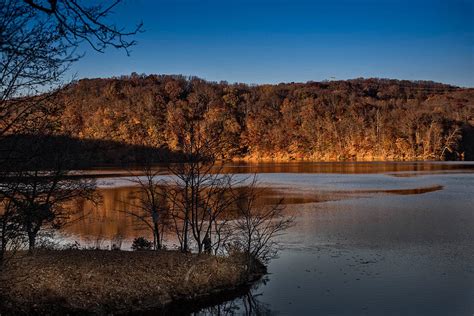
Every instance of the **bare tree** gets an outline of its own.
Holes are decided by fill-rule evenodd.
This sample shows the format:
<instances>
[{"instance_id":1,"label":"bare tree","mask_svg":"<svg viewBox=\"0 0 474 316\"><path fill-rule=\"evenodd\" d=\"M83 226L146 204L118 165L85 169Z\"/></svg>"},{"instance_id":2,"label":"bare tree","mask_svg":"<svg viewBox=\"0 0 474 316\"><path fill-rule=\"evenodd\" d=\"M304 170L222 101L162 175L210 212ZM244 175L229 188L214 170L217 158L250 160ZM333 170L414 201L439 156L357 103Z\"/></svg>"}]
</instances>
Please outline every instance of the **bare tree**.
<instances>
[{"instance_id":1,"label":"bare tree","mask_svg":"<svg viewBox=\"0 0 474 316\"><path fill-rule=\"evenodd\" d=\"M71 211L66 207L66 203L74 199L81 198L96 201L95 188L95 180L84 178L79 174L69 171L72 159L68 152L67 148L58 142L44 141L25 149L31 154L28 164L21 164L14 166L12 170L0 178L0 197L7 206L10 221L14 222L27 236L30 249L34 249L37 235L39 231L48 225L52 228L60 228L70 219Z\"/></svg>"},{"instance_id":2,"label":"bare tree","mask_svg":"<svg viewBox=\"0 0 474 316\"><path fill-rule=\"evenodd\" d=\"M165 183L158 178L160 171L153 168L151 164L146 163L142 170L143 174L137 175L130 181L139 187L135 192L137 195L138 203L131 203L125 202L127 208L120 211L137 219L147 227L153 234L153 248L156 250L162 249L165 229L169 227L170 219L169 209L167 203L167 191L164 187Z\"/></svg>"},{"instance_id":3,"label":"bare tree","mask_svg":"<svg viewBox=\"0 0 474 316\"><path fill-rule=\"evenodd\" d=\"M56 125L53 119L59 117L62 106L55 101L56 95L64 85L64 77L71 64L82 56L77 51L82 42L86 42L97 51L102 52L108 47L123 49L128 53L130 48L136 42L128 38L141 30L141 24L131 31L125 31L108 22L108 17L120 0L91 5L85 1L69 0L0 0L0 141L15 134L45 135L53 132ZM0 177L2 184L0 188L2 251L6 249L14 236L18 235L19 226L28 231L31 236L30 244L34 245L34 232L40 229L45 222L57 224L58 218L62 217L61 205L67 200L91 191L91 183L72 180L66 168L54 169L31 169L30 164L36 153L23 150L15 137L8 147L2 145L0 152ZM32 211L34 216L28 216Z\"/></svg>"},{"instance_id":4,"label":"bare tree","mask_svg":"<svg viewBox=\"0 0 474 316\"><path fill-rule=\"evenodd\" d=\"M215 253L220 248L225 240L225 231L228 220L226 217L227 213L231 211L234 199L231 191L241 181L236 179L233 175L221 173L221 167L215 167L219 170L208 171L208 173L203 172L211 166L198 165L194 168L186 169L188 173L179 173L175 174L177 179L174 183L170 184L170 196L174 211L173 213L175 226L175 231L181 235L180 239L183 243L182 251L189 250L189 245L186 245L188 230L196 244L199 253L203 251L204 239L210 240Z\"/></svg>"},{"instance_id":5,"label":"bare tree","mask_svg":"<svg viewBox=\"0 0 474 316\"><path fill-rule=\"evenodd\" d=\"M18 128L24 132L26 122L34 118L36 130L40 127L36 124L52 111L52 107L44 108L40 102L50 96L50 92L55 91L63 86L63 78L70 65L82 56L76 51L80 44L84 41L97 51L102 52L109 46L124 49L128 54L130 47L134 45L136 41L127 39L141 30L141 24L131 31L125 31L112 24L107 23L108 16L120 1L105 2L100 5L87 5L86 1L62 0L50 0L46 1L38 0L0 0L0 137L11 131L18 132ZM40 93L44 94L40 97L36 97Z\"/></svg>"},{"instance_id":6,"label":"bare tree","mask_svg":"<svg viewBox=\"0 0 474 316\"><path fill-rule=\"evenodd\" d=\"M224 145L220 135L224 127L218 124L210 124L202 119L206 110L205 101L199 101L191 106L180 112L178 119L172 118L180 128L176 134L183 157L183 163L171 164L168 168L172 176L168 184L171 209L175 232L178 238L182 251L190 251L190 240L195 242L198 253L202 252L205 244L211 244L215 254L226 243L233 239L241 251L249 255L249 258L265 262L270 259L276 250L275 238L292 224L292 218L284 217L282 213L283 209L281 202L273 206L259 208L256 202L258 195L257 181L255 176L248 185L249 178L223 172L223 164L216 163L216 157Z\"/></svg>"},{"instance_id":7,"label":"bare tree","mask_svg":"<svg viewBox=\"0 0 474 316\"><path fill-rule=\"evenodd\" d=\"M22 244L22 240L21 227L15 217L16 214L14 205L11 200L3 197L0 200L0 263L4 263L6 260L5 254L8 252L13 253L20 248ZM2 269L2 265L0 264L0 271Z\"/></svg>"},{"instance_id":8,"label":"bare tree","mask_svg":"<svg viewBox=\"0 0 474 316\"><path fill-rule=\"evenodd\" d=\"M219 134L222 129L218 126L207 126L201 122L196 114L203 106L193 108L190 115L185 118L184 127L178 137L181 141L180 146L183 156L183 162L169 165L168 169L172 176L168 181L169 193L168 197L170 201L175 232L178 238L182 251L189 251L191 237L196 244L199 253L203 252L204 241L211 242L215 253L222 244L226 221L222 215L231 208L234 200L231 190L242 182L233 175L223 173L223 165L216 165L216 156L222 143L219 143ZM213 234L217 240L212 242Z\"/></svg>"},{"instance_id":9,"label":"bare tree","mask_svg":"<svg viewBox=\"0 0 474 316\"><path fill-rule=\"evenodd\" d=\"M444 138L444 143L441 147L440 145L441 151L440 155L439 153L439 158L440 160L444 159L447 154L446 152L453 153L458 145L458 140L462 137L461 133L461 129L458 127L453 127Z\"/></svg>"},{"instance_id":10,"label":"bare tree","mask_svg":"<svg viewBox=\"0 0 474 316\"><path fill-rule=\"evenodd\" d=\"M103 1L102 5L87 5L87 1L75 0L24 0L24 3L39 12L45 13L50 23L57 28L57 30L66 42L73 47L77 47L81 41L86 41L91 47L99 52L103 52L108 46L124 49L128 52L129 48L137 43L133 40L127 39L142 29L142 23L138 24L133 30L127 31L112 24L106 22L107 17L112 11L122 0Z\"/></svg>"},{"instance_id":11,"label":"bare tree","mask_svg":"<svg viewBox=\"0 0 474 316\"><path fill-rule=\"evenodd\" d=\"M294 218L283 214L284 207L281 200L274 205L258 206L257 201L259 194L258 182L255 175L250 184L239 192L237 198L237 206L238 216L234 224L234 234L235 232L234 246L248 257L249 263L249 268L251 269L256 260L266 263L275 256L278 249L278 243L276 239L279 236L286 230L294 224Z\"/></svg>"}]
</instances>

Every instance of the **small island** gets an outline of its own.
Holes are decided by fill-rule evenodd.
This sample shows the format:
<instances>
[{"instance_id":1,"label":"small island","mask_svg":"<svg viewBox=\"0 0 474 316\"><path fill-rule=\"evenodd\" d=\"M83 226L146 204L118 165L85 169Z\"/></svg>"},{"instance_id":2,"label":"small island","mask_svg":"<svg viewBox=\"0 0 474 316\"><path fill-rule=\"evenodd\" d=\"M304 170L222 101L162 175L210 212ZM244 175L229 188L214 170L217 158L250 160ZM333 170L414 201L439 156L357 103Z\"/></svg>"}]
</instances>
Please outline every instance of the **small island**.
<instances>
[{"instance_id":1,"label":"small island","mask_svg":"<svg viewBox=\"0 0 474 316\"><path fill-rule=\"evenodd\" d=\"M85 250L71 249L69 250L37 250L34 255L20 254L8 267L7 279L2 281L8 284L4 292L2 311L11 314L65 313L72 314L121 314L151 311L156 312L165 311L169 313L178 312L191 312L212 303L246 292L251 284L263 276L267 271L261 263L248 265L246 258L237 254L226 256L214 256L207 254L194 254L175 251L145 251Z\"/></svg>"}]
</instances>

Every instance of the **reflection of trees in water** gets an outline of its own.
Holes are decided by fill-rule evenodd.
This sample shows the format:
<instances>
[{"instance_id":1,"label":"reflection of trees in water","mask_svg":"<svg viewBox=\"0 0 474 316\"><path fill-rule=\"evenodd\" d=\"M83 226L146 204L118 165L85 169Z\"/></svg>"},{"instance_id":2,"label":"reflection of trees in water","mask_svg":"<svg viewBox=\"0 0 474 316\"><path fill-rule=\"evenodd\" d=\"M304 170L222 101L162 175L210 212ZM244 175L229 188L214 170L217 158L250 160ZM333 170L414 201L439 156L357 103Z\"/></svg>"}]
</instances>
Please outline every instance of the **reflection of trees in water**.
<instances>
[{"instance_id":1,"label":"reflection of trees in water","mask_svg":"<svg viewBox=\"0 0 474 316\"><path fill-rule=\"evenodd\" d=\"M264 277L261 281L256 284L245 294L239 297L232 300L221 303L201 310L193 315L271 315L276 314L270 310L269 305L258 300L258 297L262 295L262 293L257 293L256 291L260 284L264 284L268 281L268 277Z\"/></svg>"},{"instance_id":2,"label":"reflection of trees in water","mask_svg":"<svg viewBox=\"0 0 474 316\"><path fill-rule=\"evenodd\" d=\"M125 187L100 188L96 191L102 196L102 203L98 205L82 200L73 201L66 207L76 210L75 214L82 219L65 228L65 231L75 236L79 241L87 243L88 239L93 242L97 239L102 239L107 241L111 241L119 235L126 239L130 240L138 236L143 236L147 238L153 238L152 234L147 229L140 220L117 211L118 210L129 209L133 211L140 211L136 206L140 204L140 193L138 187ZM279 201L281 198L278 193L270 188L262 188L259 202L257 201L259 206L272 204ZM171 240L171 244L177 243L169 232L165 232L165 239Z\"/></svg>"},{"instance_id":3,"label":"reflection of trees in water","mask_svg":"<svg viewBox=\"0 0 474 316\"><path fill-rule=\"evenodd\" d=\"M273 315L267 304L260 302L257 298L260 294L253 294L250 292L237 299L219 304L202 310L194 315Z\"/></svg>"}]
</instances>

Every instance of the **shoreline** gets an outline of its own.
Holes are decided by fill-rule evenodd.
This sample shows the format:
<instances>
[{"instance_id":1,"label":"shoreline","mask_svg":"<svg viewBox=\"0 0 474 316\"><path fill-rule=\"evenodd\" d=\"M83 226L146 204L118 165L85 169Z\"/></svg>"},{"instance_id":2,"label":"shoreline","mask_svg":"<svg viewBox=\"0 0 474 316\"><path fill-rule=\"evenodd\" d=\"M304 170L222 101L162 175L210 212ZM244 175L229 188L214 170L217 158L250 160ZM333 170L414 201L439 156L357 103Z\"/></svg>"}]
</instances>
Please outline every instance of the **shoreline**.
<instances>
[{"instance_id":1,"label":"shoreline","mask_svg":"<svg viewBox=\"0 0 474 316\"><path fill-rule=\"evenodd\" d=\"M169 250L155 251L73 250L38 250L32 255L23 253L7 267L6 279L2 280L5 285L0 313L7 315L14 314L48 313L57 314L65 313L72 314L122 314L155 312L192 312L245 294L251 286L266 274L266 268L260 264L252 271L248 271L243 257L236 255L225 257L202 254L186 254Z\"/></svg>"}]
</instances>

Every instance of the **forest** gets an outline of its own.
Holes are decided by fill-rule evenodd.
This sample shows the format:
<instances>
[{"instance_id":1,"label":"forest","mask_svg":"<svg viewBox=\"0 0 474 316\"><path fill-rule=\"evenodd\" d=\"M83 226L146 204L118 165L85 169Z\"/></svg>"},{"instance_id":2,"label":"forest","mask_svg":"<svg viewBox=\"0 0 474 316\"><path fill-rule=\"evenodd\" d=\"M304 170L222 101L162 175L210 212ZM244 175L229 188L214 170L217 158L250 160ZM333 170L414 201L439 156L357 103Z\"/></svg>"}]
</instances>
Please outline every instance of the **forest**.
<instances>
[{"instance_id":1,"label":"forest","mask_svg":"<svg viewBox=\"0 0 474 316\"><path fill-rule=\"evenodd\" d=\"M55 101L60 104L56 134L84 140L98 140L124 144L124 146L144 146L171 152L180 152L183 141L181 131L189 127L189 122L198 122L203 127L204 137L215 138L220 143L218 159L274 160L319 160L323 161L348 160L472 160L474 156L474 89L461 88L429 81L404 81L385 79L359 79L339 81L253 85L206 81L198 78L170 75L132 75L105 79L83 79L69 85L58 94ZM94 146L95 156L100 158L100 147Z\"/></svg>"}]
</instances>

